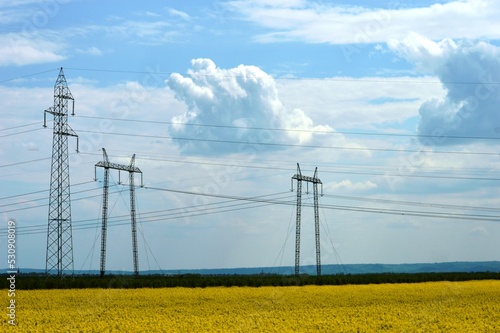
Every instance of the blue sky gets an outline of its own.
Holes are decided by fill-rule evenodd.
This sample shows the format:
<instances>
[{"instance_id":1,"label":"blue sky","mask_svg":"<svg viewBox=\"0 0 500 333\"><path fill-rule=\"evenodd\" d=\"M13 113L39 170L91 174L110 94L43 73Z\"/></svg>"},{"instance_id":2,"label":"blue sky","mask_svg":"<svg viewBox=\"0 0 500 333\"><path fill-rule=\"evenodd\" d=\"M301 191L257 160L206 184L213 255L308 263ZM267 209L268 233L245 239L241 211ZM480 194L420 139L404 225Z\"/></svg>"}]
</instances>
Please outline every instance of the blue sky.
<instances>
[{"instance_id":1,"label":"blue sky","mask_svg":"<svg viewBox=\"0 0 500 333\"><path fill-rule=\"evenodd\" d=\"M43 111L53 103L53 85L62 66L75 101L76 115L68 120L80 137L80 154L74 152L76 143L70 139L73 231L75 269L98 269L101 196L102 181L93 182L94 164L102 159L101 148L105 146L112 161L126 164L135 152L137 165L144 173L145 188L138 189L140 270L293 265L295 192L290 192L290 180L299 162L304 173L311 176L317 165L325 194L320 201L323 263L389 263L498 260L500 155L498 147L500 87L499 6L495 1L378 1L322 2L302 0L252 1L161 1L121 2L24 0L14 3L0 0L0 96L2 105L0 129L1 206L2 220L15 219L19 222L19 264L24 267L44 268L52 130L42 128ZM127 188L118 184L113 172L107 269L132 269ZM301 262L312 265L314 256L313 211L304 206ZM304 203L312 204L311 194L304 193ZM1 233L0 246L5 247L6 237ZM262 195L266 202L248 200Z\"/></svg>"}]
</instances>

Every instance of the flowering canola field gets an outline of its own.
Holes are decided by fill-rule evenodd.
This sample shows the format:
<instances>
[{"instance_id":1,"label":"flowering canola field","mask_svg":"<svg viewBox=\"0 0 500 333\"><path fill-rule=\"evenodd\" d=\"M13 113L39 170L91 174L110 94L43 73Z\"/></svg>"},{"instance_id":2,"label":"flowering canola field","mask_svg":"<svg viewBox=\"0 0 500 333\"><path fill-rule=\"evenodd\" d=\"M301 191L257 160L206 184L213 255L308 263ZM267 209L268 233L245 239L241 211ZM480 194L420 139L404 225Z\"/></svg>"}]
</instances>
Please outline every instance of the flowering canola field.
<instances>
[{"instance_id":1,"label":"flowering canola field","mask_svg":"<svg viewBox=\"0 0 500 333\"><path fill-rule=\"evenodd\" d=\"M0 332L236 332L500 332L500 281L471 281L467 282L438 282L414 284L351 285L343 286L264 287L256 288L246 287L190 289L186 288L144 289L89 289L16 291L17 312L16 317L17 327L8 326L6 318L0 326Z\"/></svg>"}]
</instances>

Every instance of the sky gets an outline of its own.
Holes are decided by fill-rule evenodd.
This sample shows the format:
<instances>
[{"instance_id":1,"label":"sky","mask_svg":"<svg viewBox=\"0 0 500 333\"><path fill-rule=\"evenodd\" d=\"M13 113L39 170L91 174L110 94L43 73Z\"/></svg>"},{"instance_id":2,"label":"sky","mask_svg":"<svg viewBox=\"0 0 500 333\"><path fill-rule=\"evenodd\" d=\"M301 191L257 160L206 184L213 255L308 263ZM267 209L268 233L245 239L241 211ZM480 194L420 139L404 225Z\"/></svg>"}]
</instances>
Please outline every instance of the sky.
<instances>
[{"instance_id":1,"label":"sky","mask_svg":"<svg viewBox=\"0 0 500 333\"><path fill-rule=\"evenodd\" d=\"M75 138L69 137L73 252L75 272L99 268L103 170L94 168L105 148L111 162L129 165L132 154L143 174L144 186L136 188L139 265L140 271L219 268L291 266L294 262L297 183L291 183L299 162L302 175L313 177L316 167L324 195L318 197L322 264L391 263L414 263L499 260L500 246L500 147L500 4L492 0L433 1L323 1L297 0L134 1L0 0L0 218L5 225L0 232L0 248L7 249L7 221L16 220L18 267L45 269L52 137L51 114L47 115L47 128L43 128L44 110L54 105L53 86L61 67L75 101L75 116L69 116L69 125L79 135L79 153ZM128 177L111 170L106 270L133 270ZM301 265L315 265L313 186L302 184ZM6 251L1 250L0 268L7 268Z\"/></svg>"}]
</instances>

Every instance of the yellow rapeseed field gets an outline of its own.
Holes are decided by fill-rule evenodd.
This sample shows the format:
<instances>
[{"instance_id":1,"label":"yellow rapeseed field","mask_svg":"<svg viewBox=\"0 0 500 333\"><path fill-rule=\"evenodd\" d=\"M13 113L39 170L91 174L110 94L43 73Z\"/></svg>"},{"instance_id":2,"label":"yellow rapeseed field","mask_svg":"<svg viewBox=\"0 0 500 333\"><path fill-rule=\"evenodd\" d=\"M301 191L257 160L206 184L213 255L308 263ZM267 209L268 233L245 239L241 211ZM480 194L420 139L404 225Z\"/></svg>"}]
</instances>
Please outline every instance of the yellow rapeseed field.
<instances>
[{"instance_id":1,"label":"yellow rapeseed field","mask_svg":"<svg viewBox=\"0 0 500 333\"><path fill-rule=\"evenodd\" d=\"M283 287L246 287L190 289L186 288L158 289L97 289L16 291L17 327L9 327L6 318L0 327L1 332L239 332L500 332L500 281L473 281L469 282L440 282L413 284Z\"/></svg>"}]
</instances>

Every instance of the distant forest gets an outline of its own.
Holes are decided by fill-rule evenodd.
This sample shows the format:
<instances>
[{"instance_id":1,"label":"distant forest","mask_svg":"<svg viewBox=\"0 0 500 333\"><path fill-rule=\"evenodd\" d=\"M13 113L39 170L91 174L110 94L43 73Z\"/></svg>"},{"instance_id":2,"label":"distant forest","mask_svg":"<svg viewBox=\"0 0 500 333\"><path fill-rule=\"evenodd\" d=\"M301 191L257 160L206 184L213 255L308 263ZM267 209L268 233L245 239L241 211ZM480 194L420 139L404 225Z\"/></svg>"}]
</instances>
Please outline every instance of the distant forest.
<instances>
[{"instance_id":1,"label":"distant forest","mask_svg":"<svg viewBox=\"0 0 500 333\"><path fill-rule=\"evenodd\" d=\"M302 275L298 276L290 275L263 274L251 275L213 275L191 274L169 275L142 275L137 277L129 275L108 275L101 277L94 275L80 275L60 277L43 275L34 273L28 274L23 274L16 276L17 290L50 289L93 288L164 288L181 287L194 288L217 287L239 287L286 286L328 285L365 284L400 283L416 283L438 281L449 281L453 282L475 280L500 280L500 273L490 272L475 272L467 273L447 272L445 273L382 273L360 274L341 274L317 276L313 275ZM2 280L7 288L6 275L2 273Z\"/></svg>"}]
</instances>

